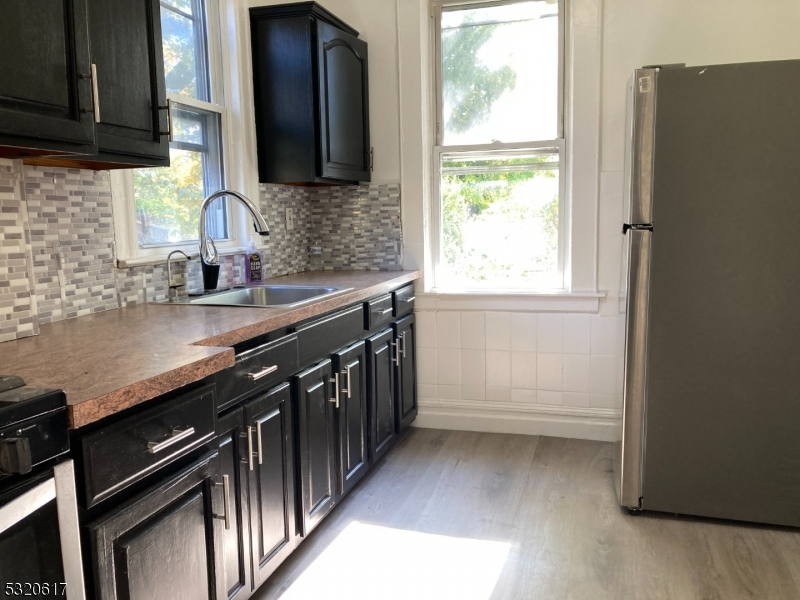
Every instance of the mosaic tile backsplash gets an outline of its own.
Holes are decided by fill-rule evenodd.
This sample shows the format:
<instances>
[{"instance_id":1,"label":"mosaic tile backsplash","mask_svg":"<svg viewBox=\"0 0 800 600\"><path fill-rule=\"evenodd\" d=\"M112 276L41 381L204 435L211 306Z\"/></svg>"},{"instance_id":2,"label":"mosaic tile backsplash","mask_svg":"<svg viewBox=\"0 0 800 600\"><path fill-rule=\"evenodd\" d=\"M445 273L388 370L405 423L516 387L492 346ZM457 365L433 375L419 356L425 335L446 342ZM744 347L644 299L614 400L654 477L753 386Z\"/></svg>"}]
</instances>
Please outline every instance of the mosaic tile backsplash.
<instances>
[{"instance_id":1,"label":"mosaic tile backsplash","mask_svg":"<svg viewBox=\"0 0 800 600\"><path fill-rule=\"evenodd\" d=\"M158 264L119 269L115 267L113 214L109 173L72 169L25 166L18 162L0 159L0 342L38 334L41 324L166 298L168 289L166 264ZM400 190L398 185L375 185L321 188L261 185L259 202L261 210L270 227L271 235L262 242L267 276L272 277L315 269L400 270L402 262L402 235L400 223ZM241 254L221 257L219 287L229 287L244 282L244 258ZM191 290L202 288L199 260L173 264L173 276ZM286 208L293 208L295 229L286 230ZM309 246L322 246L322 255L309 256Z\"/></svg>"}]
</instances>

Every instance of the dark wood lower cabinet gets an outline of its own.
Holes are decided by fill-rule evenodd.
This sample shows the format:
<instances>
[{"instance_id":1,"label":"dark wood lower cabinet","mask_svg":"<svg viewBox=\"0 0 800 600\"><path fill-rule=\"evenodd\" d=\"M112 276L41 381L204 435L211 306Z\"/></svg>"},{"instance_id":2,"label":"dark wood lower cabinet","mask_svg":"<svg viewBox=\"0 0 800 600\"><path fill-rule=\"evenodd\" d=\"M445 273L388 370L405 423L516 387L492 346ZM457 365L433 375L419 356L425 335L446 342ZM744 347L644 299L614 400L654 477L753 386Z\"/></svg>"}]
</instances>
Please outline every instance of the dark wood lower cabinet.
<instances>
[{"instance_id":1,"label":"dark wood lower cabinet","mask_svg":"<svg viewBox=\"0 0 800 600\"><path fill-rule=\"evenodd\" d=\"M256 587L263 583L294 549L296 540L294 451L292 429L291 390L288 382L271 390L245 405L246 438L249 456L245 466L248 470L254 582Z\"/></svg>"},{"instance_id":2,"label":"dark wood lower cabinet","mask_svg":"<svg viewBox=\"0 0 800 600\"><path fill-rule=\"evenodd\" d=\"M306 537L334 506L335 499L336 453L336 435L332 379L332 362L328 359L296 376L294 382L298 421L297 426L298 438L299 480L300 510L299 523L301 535Z\"/></svg>"},{"instance_id":3,"label":"dark wood lower cabinet","mask_svg":"<svg viewBox=\"0 0 800 600\"><path fill-rule=\"evenodd\" d=\"M251 572L250 519L248 497L248 480L246 448L244 444L245 430L243 409L240 408L218 419L217 428L219 449L220 473L228 476L231 508L232 506L231 528L224 531L224 569L220 576L224 582L227 598L241 600L248 597L252 591Z\"/></svg>"},{"instance_id":4,"label":"dark wood lower cabinet","mask_svg":"<svg viewBox=\"0 0 800 600\"><path fill-rule=\"evenodd\" d=\"M366 384L366 344L362 341L347 349L334 354L334 370L339 382L337 415L338 429L338 481L337 500L349 491L364 475L369 467L368 430L368 402Z\"/></svg>"},{"instance_id":5,"label":"dark wood lower cabinet","mask_svg":"<svg viewBox=\"0 0 800 600\"><path fill-rule=\"evenodd\" d=\"M415 316L412 314L392 324L399 357L399 363L396 367L396 426L398 433L406 429L415 420L417 413L416 358L415 354L416 328Z\"/></svg>"},{"instance_id":6,"label":"dark wood lower cabinet","mask_svg":"<svg viewBox=\"0 0 800 600\"><path fill-rule=\"evenodd\" d=\"M189 600L225 598L224 578L216 575L223 573L224 508L221 481L219 469L219 455L216 450L149 491L124 504L89 525L97 598L101 600L151 600L155 598L169 598L173 600Z\"/></svg>"},{"instance_id":7,"label":"dark wood lower cabinet","mask_svg":"<svg viewBox=\"0 0 800 600\"><path fill-rule=\"evenodd\" d=\"M367 340L368 369L367 373L371 428L370 450L372 462L379 459L389 448L395 440L395 368L397 361L396 345L392 328L388 329Z\"/></svg>"}]
</instances>

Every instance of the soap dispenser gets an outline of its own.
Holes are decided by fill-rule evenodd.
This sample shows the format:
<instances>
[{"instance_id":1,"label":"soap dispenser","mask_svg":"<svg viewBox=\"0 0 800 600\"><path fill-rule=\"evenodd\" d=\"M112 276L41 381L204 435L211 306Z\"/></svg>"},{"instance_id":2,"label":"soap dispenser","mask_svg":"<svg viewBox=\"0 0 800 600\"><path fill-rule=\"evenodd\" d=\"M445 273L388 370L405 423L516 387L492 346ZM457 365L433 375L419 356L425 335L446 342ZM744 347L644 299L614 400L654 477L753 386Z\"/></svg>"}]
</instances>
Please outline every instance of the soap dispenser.
<instances>
[{"instance_id":1,"label":"soap dispenser","mask_svg":"<svg viewBox=\"0 0 800 600\"><path fill-rule=\"evenodd\" d=\"M245 258L245 275L246 283L260 283L264 281L263 272L263 254L257 249L252 234L248 243Z\"/></svg>"}]
</instances>

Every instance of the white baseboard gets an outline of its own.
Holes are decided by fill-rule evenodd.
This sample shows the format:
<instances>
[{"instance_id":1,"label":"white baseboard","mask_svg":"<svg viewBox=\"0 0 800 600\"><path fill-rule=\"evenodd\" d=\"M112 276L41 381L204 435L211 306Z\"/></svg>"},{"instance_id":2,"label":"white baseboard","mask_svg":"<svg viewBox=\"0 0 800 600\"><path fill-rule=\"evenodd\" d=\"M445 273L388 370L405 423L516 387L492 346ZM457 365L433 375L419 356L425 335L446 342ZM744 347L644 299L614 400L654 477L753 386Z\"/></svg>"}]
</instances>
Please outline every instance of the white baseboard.
<instances>
[{"instance_id":1,"label":"white baseboard","mask_svg":"<svg viewBox=\"0 0 800 600\"><path fill-rule=\"evenodd\" d=\"M414 426L424 428L547 436L612 442L620 439L621 423L619 411L595 408L576 408L556 406L470 401L456 401L420 399L418 413Z\"/></svg>"}]
</instances>

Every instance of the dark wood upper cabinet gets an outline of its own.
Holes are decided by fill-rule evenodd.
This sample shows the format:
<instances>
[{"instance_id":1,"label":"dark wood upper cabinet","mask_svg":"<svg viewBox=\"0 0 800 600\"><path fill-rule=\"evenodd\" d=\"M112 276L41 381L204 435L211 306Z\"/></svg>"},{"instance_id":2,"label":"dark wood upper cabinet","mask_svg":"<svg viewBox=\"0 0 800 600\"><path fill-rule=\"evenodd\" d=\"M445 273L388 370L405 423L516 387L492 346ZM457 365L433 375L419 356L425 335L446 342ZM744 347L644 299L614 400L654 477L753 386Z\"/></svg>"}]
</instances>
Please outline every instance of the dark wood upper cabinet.
<instances>
[{"instance_id":1,"label":"dark wood upper cabinet","mask_svg":"<svg viewBox=\"0 0 800 600\"><path fill-rule=\"evenodd\" d=\"M45 155L75 154L94 151L95 137L92 71L89 48L86 0L9 0L3 2L0 23L0 147L0 156L11 158Z\"/></svg>"},{"instance_id":2,"label":"dark wood upper cabinet","mask_svg":"<svg viewBox=\"0 0 800 600\"><path fill-rule=\"evenodd\" d=\"M26 159L26 163L94 169L129 168L136 166L169 166L169 129L161 36L160 3L155 0L14 0L4 4L0 32L0 156Z\"/></svg>"},{"instance_id":3,"label":"dark wood upper cabinet","mask_svg":"<svg viewBox=\"0 0 800 600\"><path fill-rule=\"evenodd\" d=\"M100 122L96 125L98 154L83 160L102 162L105 169L114 164L126 168L132 166L169 166L169 130L161 32L160 5L159 0L86 0L88 5L91 58L97 69Z\"/></svg>"},{"instance_id":4,"label":"dark wood upper cabinet","mask_svg":"<svg viewBox=\"0 0 800 600\"><path fill-rule=\"evenodd\" d=\"M370 181L370 155L368 81L368 45L357 37L359 33L313 1L293 4L250 9L259 182L307 184L321 183L344 184Z\"/></svg>"}]
</instances>

